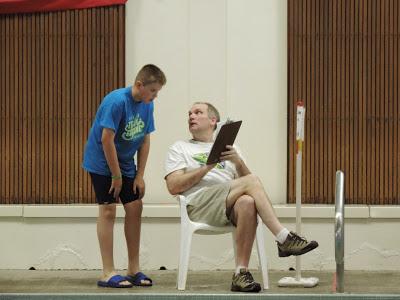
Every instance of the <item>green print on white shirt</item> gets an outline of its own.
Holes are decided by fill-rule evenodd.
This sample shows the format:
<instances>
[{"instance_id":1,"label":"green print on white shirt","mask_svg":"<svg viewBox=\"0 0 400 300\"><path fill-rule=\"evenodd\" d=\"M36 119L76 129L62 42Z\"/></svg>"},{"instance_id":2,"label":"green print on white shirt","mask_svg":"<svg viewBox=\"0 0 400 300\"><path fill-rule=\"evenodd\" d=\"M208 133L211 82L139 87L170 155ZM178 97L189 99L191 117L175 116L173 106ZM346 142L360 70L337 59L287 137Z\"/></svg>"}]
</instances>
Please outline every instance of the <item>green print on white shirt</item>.
<instances>
[{"instance_id":1,"label":"green print on white shirt","mask_svg":"<svg viewBox=\"0 0 400 300\"><path fill-rule=\"evenodd\" d=\"M130 120L125 127L125 130L122 136L123 139L129 141L136 139L142 136L143 136L143 130L145 125L143 121L140 117L138 113L131 122Z\"/></svg>"},{"instance_id":2,"label":"green print on white shirt","mask_svg":"<svg viewBox=\"0 0 400 300\"><path fill-rule=\"evenodd\" d=\"M200 165L205 165L207 161L208 157L208 153L199 153L192 156L192 158L196 161L200 163ZM215 168L220 169L224 169L225 167L225 165L222 161L221 163L217 163L217 166L216 164Z\"/></svg>"}]
</instances>

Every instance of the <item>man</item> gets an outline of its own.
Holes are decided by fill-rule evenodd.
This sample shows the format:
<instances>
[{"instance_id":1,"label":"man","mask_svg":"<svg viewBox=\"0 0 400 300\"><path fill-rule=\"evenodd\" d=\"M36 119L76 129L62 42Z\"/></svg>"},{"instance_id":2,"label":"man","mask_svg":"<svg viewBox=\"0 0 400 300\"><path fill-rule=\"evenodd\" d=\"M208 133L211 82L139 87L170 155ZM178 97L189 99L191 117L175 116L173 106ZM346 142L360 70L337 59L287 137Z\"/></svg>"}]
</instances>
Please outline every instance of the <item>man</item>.
<instances>
[{"instance_id":1,"label":"man","mask_svg":"<svg viewBox=\"0 0 400 300\"><path fill-rule=\"evenodd\" d=\"M269 199L260 180L252 174L241 157L240 152L237 147L227 146L226 151L222 153L219 164L206 165L207 158L213 144L213 135L220 118L217 109L208 102L196 102L189 111L189 130L194 138L189 141L178 141L169 148L166 161L166 181L169 192L174 195L181 194L188 198L188 214L191 220L202 222L216 226L223 226L232 223L236 228L237 267L232 279L231 290L243 292L259 292L261 288L260 284L255 281L248 270L248 266L257 226L257 213L261 218L263 222L274 235L277 241L279 256L301 255L315 249L319 244L315 241L308 241L283 227L277 218Z\"/></svg>"}]
</instances>

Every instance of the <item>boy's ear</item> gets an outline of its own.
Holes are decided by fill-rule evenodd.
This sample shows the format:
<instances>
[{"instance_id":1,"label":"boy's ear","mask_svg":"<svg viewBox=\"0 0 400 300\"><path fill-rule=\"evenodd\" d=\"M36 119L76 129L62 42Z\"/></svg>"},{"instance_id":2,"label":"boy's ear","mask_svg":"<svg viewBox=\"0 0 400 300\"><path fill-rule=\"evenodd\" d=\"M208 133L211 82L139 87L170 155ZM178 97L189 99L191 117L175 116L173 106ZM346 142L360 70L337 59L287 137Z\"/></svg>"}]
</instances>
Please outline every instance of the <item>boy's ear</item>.
<instances>
[{"instance_id":1,"label":"boy's ear","mask_svg":"<svg viewBox=\"0 0 400 300\"><path fill-rule=\"evenodd\" d=\"M134 85L138 88L144 85L143 84L142 82L138 80L139 81L136 81Z\"/></svg>"}]
</instances>

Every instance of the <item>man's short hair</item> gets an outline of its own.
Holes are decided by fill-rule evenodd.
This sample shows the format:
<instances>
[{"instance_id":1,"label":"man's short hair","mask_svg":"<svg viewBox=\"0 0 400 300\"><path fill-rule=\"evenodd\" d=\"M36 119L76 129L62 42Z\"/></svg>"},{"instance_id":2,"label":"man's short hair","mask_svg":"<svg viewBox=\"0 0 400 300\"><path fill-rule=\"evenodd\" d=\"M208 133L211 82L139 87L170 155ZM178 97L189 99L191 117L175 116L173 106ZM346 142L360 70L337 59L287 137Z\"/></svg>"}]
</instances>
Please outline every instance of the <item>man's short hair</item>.
<instances>
[{"instance_id":1,"label":"man's short hair","mask_svg":"<svg viewBox=\"0 0 400 300\"><path fill-rule=\"evenodd\" d=\"M203 104L207 105L208 111L208 116L211 117L215 117L217 120L218 123L220 120L220 115L218 111L215 106L208 102L196 102L193 104ZM217 128L217 125L215 125L214 130Z\"/></svg>"},{"instance_id":2,"label":"man's short hair","mask_svg":"<svg viewBox=\"0 0 400 300\"><path fill-rule=\"evenodd\" d=\"M154 83L158 83L162 85L162 86L166 84L166 77L162 70L156 66L152 64L148 64L144 66L143 66L136 76L135 81L136 82L140 81L144 85L146 85Z\"/></svg>"}]
</instances>

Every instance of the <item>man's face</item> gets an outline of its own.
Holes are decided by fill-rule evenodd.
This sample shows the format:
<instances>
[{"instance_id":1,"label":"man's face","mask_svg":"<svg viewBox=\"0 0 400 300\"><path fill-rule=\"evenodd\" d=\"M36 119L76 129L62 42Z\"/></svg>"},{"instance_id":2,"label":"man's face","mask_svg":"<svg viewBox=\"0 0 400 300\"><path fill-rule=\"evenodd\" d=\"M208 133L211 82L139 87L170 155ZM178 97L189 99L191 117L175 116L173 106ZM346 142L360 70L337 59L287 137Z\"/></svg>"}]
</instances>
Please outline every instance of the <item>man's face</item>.
<instances>
[{"instance_id":1,"label":"man's face","mask_svg":"<svg viewBox=\"0 0 400 300\"><path fill-rule=\"evenodd\" d=\"M214 117L210 118L208 114L208 106L205 104L194 104L190 110L189 113L188 123L189 125L189 130L191 133L204 131L205 130L213 129L216 123L216 118Z\"/></svg>"},{"instance_id":2,"label":"man's face","mask_svg":"<svg viewBox=\"0 0 400 300\"><path fill-rule=\"evenodd\" d=\"M145 103L149 103L153 101L157 96L162 87L162 85L158 83L152 83L144 85L140 82L137 82L138 94L138 100L142 101Z\"/></svg>"}]
</instances>

